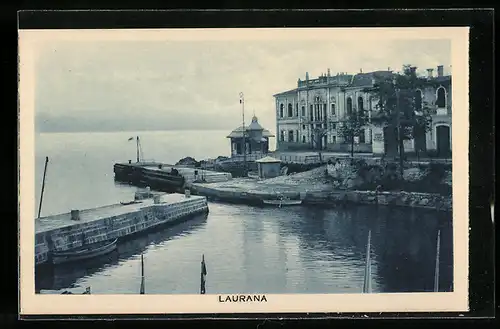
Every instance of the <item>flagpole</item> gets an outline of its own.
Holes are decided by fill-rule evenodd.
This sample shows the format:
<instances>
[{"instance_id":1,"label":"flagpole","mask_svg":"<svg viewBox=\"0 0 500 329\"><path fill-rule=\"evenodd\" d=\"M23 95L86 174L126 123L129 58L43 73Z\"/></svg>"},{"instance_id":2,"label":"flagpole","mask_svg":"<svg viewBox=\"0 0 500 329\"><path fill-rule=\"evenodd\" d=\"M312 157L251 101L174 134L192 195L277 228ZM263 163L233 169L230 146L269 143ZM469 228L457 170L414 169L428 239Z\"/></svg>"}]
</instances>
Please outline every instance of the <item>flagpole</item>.
<instances>
[{"instance_id":1,"label":"flagpole","mask_svg":"<svg viewBox=\"0 0 500 329\"><path fill-rule=\"evenodd\" d=\"M242 105L242 123L243 143L243 149L242 147L243 155L243 176L245 177L247 176L246 171L246 137L245 122L244 103L244 96L243 92L240 92L240 102Z\"/></svg>"},{"instance_id":2,"label":"flagpole","mask_svg":"<svg viewBox=\"0 0 500 329\"><path fill-rule=\"evenodd\" d=\"M139 152L139 136L137 136L136 139L136 153L137 163L141 162L140 161Z\"/></svg>"},{"instance_id":3,"label":"flagpole","mask_svg":"<svg viewBox=\"0 0 500 329\"><path fill-rule=\"evenodd\" d=\"M48 162L49 161L48 157L46 157L45 162L43 178L42 185L40 200L38 212L38 217L36 218L40 218L41 212L42 203L44 191L45 183L46 174Z\"/></svg>"},{"instance_id":4,"label":"flagpole","mask_svg":"<svg viewBox=\"0 0 500 329\"><path fill-rule=\"evenodd\" d=\"M144 268L144 262L143 255L141 252L141 281L140 294L145 294L145 285Z\"/></svg>"}]
</instances>

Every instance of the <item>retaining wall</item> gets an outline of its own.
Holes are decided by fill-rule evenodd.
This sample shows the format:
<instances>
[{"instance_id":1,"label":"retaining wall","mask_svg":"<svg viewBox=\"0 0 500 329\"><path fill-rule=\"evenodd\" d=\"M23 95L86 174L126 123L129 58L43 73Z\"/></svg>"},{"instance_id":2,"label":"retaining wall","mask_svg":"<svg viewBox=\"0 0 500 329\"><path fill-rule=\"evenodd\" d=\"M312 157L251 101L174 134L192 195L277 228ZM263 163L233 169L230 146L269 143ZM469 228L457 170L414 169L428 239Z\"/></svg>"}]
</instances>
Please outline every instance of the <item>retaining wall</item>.
<instances>
[{"instance_id":1,"label":"retaining wall","mask_svg":"<svg viewBox=\"0 0 500 329\"><path fill-rule=\"evenodd\" d=\"M371 204L389 205L424 208L448 211L452 211L452 198L438 194L424 193L392 192L356 191L358 190L346 191L337 190L335 191L300 191L280 191L280 195L286 196L291 199L302 199L304 205L336 205L348 203ZM262 200L271 199L276 199L276 193L268 191L245 191L218 189L200 184L193 184L192 189L193 193L222 201L240 203L263 204Z\"/></svg>"},{"instance_id":2,"label":"retaining wall","mask_svg":"<svg viewBox=\"0 0 500 329\"><path fill-rule=\"evenodd\" d=\"M427 193L391 192L357 191L336 191L334 192L308 192L304 200L304 204L318 204L322 205L352 203L388 205L410 207L425 208L446 211L452 211L452 198L436 194Z\"/></svg>"},{"instance_id":3,"label":"retaining wall","mask_svg":"<svg viewBox=\"0 0 500 329\"><path fill-rule=\"evenodd\" d=\"M48 261L50 253L55 250L62 251L81 246L83 237L85 237L85 243L92 243L115 238L122 238L162 225L175 222L194 214L208 211L207 198L193 197L171 203L151 204L128 213L106 217L90 221L81 222L77 221L68 226L40 231L36 232L35 239L35 264L39 265ZM50 217L44 219L50 221ZM59 219L52 219L56 221Z\"/></svg>"}]
</instances>

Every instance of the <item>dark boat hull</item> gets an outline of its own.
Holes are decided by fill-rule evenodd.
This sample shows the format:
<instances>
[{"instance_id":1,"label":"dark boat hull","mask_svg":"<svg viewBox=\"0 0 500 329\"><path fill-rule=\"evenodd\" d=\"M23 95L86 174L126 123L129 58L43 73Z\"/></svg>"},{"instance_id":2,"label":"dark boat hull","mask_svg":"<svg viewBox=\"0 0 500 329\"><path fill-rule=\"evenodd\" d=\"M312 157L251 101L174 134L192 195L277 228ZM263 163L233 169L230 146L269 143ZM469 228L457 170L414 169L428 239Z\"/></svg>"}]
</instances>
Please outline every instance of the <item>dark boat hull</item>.
<instances>
[{"instance_id":1,"label":"dark boat hull","mask_svg":"<svg viewBox=\"0 0 500 329\"><path fill-rule=\"evenodd\" d=\"M101 243L97 245L90 245L84 248L77 248L77 249L60 252L54 252L52 255L52 264L59 264L66 263L88 259L107 254L113 251L117 248L117 239L113 239L112 241L106 241L105 243Z\"/></svg>"},{"instance_id":2,"label":"dark boat hull","mask_svg":"<svg viewBox=\"0 0 500 329\"><path fill-rule=\"evenodd\" d=\"M149 186L152 188L174 192L182 191L184 186L185 181L183 176L169 173L165 171L153 170L137 166L125 164L115 164L114 167L115 181L124 182L139 186Z\"/></svg>"}]
</instances>

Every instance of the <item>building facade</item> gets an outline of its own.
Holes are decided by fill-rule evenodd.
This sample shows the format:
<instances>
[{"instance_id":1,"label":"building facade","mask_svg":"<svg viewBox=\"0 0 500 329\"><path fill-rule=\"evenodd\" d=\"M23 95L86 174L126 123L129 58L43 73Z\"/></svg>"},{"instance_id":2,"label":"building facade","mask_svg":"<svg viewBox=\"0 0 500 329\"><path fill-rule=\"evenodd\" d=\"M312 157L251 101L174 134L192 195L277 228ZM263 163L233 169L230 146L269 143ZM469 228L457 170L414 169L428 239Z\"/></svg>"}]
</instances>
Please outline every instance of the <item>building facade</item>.
<instances>
[{"instance_id":1,"label":"building facade","mask_svg":"<svg viewBox=\"0 0 500 329\"><path fill-rule=\"evenodd\" d=\"M307 72L305 80L298 80L297 88L274 95L276 110L277 149L282 151L307 150L323 150L335 152L350 152L351 144L342 135L339 128L345 123L349 114L361 110L365 110L369 121L361 128L361 132L354 140L354 151L363 153L386 154L388 148L385 128L371 123L371 116L376 114L376 104L370 93L365 91L368 87L373 87L375 76L384 76L389 77L395 74L389 70L354 74L339 73L332 76L329 71L315 79L310 79ZM405 141L405 151L410 153L417 152L437 153L442 156L448 156L451 152L451 75L444 75L443 66L438 66L436 77L432 73L433 69L429 69L425 87L417 90L415 99L417 107L425 104L433 110L431 128L420 138Z\"/></svg>"}]
</instances>

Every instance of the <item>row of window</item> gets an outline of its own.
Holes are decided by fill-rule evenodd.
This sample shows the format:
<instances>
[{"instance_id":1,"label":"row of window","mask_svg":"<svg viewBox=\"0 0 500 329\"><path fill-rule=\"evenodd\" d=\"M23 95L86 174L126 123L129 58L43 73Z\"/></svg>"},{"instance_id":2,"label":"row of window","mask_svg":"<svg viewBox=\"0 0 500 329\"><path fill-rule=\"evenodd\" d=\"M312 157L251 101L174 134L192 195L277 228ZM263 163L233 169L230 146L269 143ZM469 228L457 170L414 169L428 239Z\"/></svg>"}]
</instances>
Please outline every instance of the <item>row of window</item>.
<instances>
[{"instance_id":1,"label":"row of window","mask_svg":"<svg viewBox=\"0 0 500 329\"><path fill-rule=\"evenodd\" d=\"M444 87L440 86L436 91L436 101L435 105L439 108L445 108L446 106L446 92ZM421 90L417 90L415 94L415 107L417 110L422 109L422 102L423 98Z\"/></svg>"},{"instance_id":2,"label":"row of window","mask_svg":"<svg viewBox=\"0 0 500 329\"><path fill-rule=\"evenodd\" d=\"M327 117L326 109L327 105L326 103L316 103L310 105L309 114L309 119L312 121L321 121ZM445 88L441 86L436 90L436 106L439 108L446 108L446 93ZM415 92L415 107L417 110L422 108L422 102L423 98L421 89ZM295 103L295 116L294 114L292 103L288 103L287 117L299 116L299 104ZM346 101L346 112L348 116L353 113L353 102L351 97L348 97ZM361 112L364 110L364 99L360 96L357 101L357 110ZM279 117L284 118L285 117L284 104L280 103ZM331 103L331 116L336 116L336 110L335 103ZM304 117L306 116L305 106L301 106L301 116ZM371 102L371 96L370 98L370 104Z\"/></svg>"},{"instance_id":3,"label":"row of window","mask_svg":"<svg viewBox=\"0 0 500 329\"><path fill-rule=\"evenodd\" d=\"M299 131L289 130L288 133L288 138L287 142L299 142ZM357 141L360 143L365 143L365 136L364 131L358 136L357 137ZM281 131L280 136L280 140L281 142L285 142L286 131ZM307 135L302 135L302 143L308 143L312 138L310 139L305 136ZM337 136L329 136L330 138L331 143L336 143ZM350 142L349 138L345 138L346 142Z\"/></svg>"},{"instance_id":4,"label":"row of window","mask_svg":"<svg viewBox=\"0 0 500 329\"><path fill-rule=\"evenodd\" d=\"M326 119L327 115L327 103L316 103L310 104L309 115L309 119L312 121L320 121ZM299 112L298 103L296 103L295 116L293 112L293 107L290 102L288 105L287 117L299 116ZM348 97L346 103L346 111L349 116L353 111L352 97ZM358 99L358 107L359 111L364 111L364 99L360 96ZM336 116L336 104L332 103L330 108L330 112L331 116ZM280 107L279 115L281 118L285 117L284 104L281 102ZM301 116L304 117L306 116L305 106L301 106Z\"/></svg>"}]
</instances>

